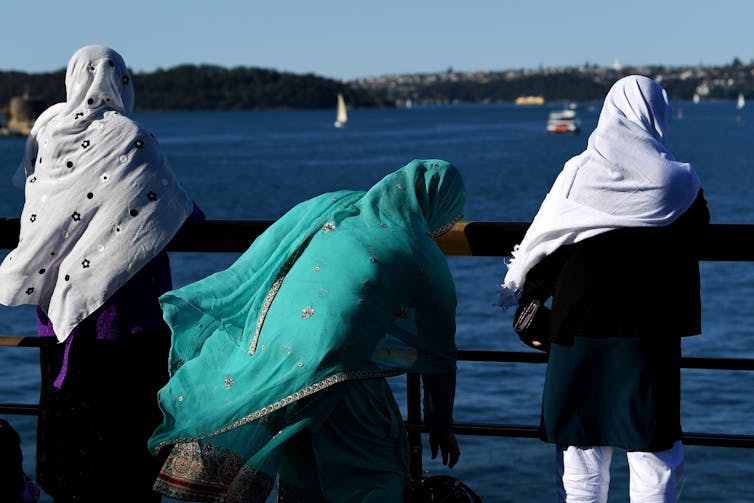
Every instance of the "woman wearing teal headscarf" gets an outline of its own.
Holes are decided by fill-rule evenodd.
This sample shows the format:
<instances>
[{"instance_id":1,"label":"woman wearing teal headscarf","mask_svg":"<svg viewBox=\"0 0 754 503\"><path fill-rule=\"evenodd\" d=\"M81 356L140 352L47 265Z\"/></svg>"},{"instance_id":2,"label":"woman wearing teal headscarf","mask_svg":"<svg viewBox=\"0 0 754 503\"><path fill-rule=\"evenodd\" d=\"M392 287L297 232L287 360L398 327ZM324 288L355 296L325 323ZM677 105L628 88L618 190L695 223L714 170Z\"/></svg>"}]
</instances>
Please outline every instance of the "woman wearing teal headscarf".
<instances>
[{"instance_id":1,"label":"woman wearing teal headscarf","mask_svg":"<svg viewBox=\"0 0 754 503\"><path fill-rule=\"evenodd\" d=\"M281 496L312 501L401 501L409 483L406 438L402 420L385 378L408 371L422 373L427 391L427 419L433 424L430 441L434 455L439 447L444 461L452 468L459 456L458 446L451 431L456 362L455 331L456 290L445 257L433 238L449 230L462 216L465 192L461 175L453 165L441 160L416 160L387 176L367 191L341 191L321 195L297 205L270 227L231 267L181 289L166 293L161 299L164 315L173 332L170 360L171 379L158 396L165 418L150 440L152 452L173 446L154 489L175 498L217 502L264 501L279 474Z\"/></svg>"}]
</instances>

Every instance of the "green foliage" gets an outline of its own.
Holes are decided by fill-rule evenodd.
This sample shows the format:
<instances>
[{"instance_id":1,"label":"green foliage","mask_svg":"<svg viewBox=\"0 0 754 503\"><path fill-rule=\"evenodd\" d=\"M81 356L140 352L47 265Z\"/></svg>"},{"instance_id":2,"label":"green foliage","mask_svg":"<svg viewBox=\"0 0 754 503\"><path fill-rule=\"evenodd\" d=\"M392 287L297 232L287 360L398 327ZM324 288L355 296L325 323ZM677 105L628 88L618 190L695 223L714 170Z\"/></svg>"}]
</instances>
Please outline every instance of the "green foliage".
<instances>
[{"instance_id":1,"label":"green foliage","mask_svg":"<svg viewBox=\"0 0 754 503\"><path fill-rule=\"evenodd\" d=\"M410 99L413 103L500 102L513 102L518 96L541 95L548 101L601 101L614 81L629 73L639 73L659 79L674 100L690 99L700 86L706 89L705 99L734 99L740 91L749 98L754 92L754 63L744 64L737 58L729 65L714 67L671 67L655 66L615 69L589 65L569 68L465 73L451 70L432 74L395 75L343 82L310 74L296 74L280 72L270 69L243 67L227 68L210 65L185 65L134 75L137 110L218 110L334 108L337 93L342 93L351 108L390 107ZM11 97L27 94L50 104L65 100L64 70L43 74L30 74L19 72L0 72L0 111L6 110Z\"/></svg>"},{"instance_id":2,"label":"green foliage","mask_svg":"<svg viewBox=\"0 0 754 503\"><path fill-rule=\"evenodd\" d=\"M0 72L0 108L7 107L12 97L27 94L30 96L40 97L43 101L51 104L65 100L65 86L64 88L65 70L52 73L40 74L30 74L19 72Z\"/></svg>"},{"instance_id":3,"label":"green foliage","mask_svg":"<svg viewBox=\"0 0 754 503\"><path fill-rule=\"evenodd\" d=\"M341 92L351 107L367 107L386 106L386 102L378 94L362 89L355 89L344 83L310 74L299 75L258 68L227 68L205 65L200 66L182 65L171 69L133 75L137 110L221 110L299 108L335 108L336 94ZM30 74L18 72L0 72L0 107L6 107L12 97L26 94L37 97L50 104L65 100L64 71L43 74Z\"/></svg>"}]
</instances>

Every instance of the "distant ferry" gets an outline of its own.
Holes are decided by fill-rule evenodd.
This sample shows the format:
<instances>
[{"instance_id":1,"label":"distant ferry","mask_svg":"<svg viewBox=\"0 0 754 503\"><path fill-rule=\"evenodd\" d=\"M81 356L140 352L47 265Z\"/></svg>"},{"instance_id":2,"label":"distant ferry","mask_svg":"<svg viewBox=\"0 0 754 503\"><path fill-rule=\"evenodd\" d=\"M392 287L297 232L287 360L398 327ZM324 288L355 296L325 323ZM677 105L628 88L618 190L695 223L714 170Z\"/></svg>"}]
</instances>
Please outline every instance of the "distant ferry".
<instances>
[{"instance_id":1,"label":"distant ferry","mask_svg":"<svg viewBox=\"0 0 754 503\"><path fill-rule=\"evenodd\" d=\"M546 128L548 133L577 133L580 129L580 122L576 115L575 109L571 108L550 112Z\"/></svg>"},{"instance_id":2,"label":"distant ferry","mask_svg":"<svg viewBox=\"0 0 754 503\"><path fill-rule=\"evenodd\" d=\"M516 98L515 103L517 105L542 105L546 102L543 96L535 96L520 96Z\"/></svg>"}]
</instances>

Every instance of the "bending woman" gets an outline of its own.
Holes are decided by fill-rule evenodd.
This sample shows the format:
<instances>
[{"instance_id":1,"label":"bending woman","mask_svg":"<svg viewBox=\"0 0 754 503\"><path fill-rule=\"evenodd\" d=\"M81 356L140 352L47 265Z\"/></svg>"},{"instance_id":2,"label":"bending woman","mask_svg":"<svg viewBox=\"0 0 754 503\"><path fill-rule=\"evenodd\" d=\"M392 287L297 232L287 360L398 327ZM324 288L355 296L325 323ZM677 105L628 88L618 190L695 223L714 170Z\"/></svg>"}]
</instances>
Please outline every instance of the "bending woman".
<instances>
[{"instance_id":1,"label":"bending woman","mask_svg":"<svg viewBox=\"0 0 754 503\"><path fill-rule=\"evenodd\" d=\"M150 440L151 450L172 449L155 487L167 496L205 501L264 501L279 473L281 497L297 501L379 502L402 501L409 482L407 439L400 413L385 378L407 371L423 372L428 390L431 443L452 468L460 455L451 427L455 379L455 287L445 256L433 240L461 218L465 195L461 174L444 160L415 161L389 175L367 191L343 191L325 194L297 205L264 232L231 268L161 297L164 316L173 331L170 365L172 377L158 397L166 418Z\"/></svg>"},{"instance_id":2,"label":"bending woman","mask_svg":"<svg viewBox=\"0 0 754 503\"><path fill-rule=\"evenodd\" d=\"M650 78L634 75L619 80L607 94L595 132L591 133L586 150L565 164L520 245L515 250L501 292L501 305L509 306L519 302L514 324L525 343L550 352L544 389L541 433L545 441L557 444L560 501L607 501L612 446L628 450L631 501L676 501L683 462L680 417L680 373L681 337L701 333L700 282L697 254L698 240L710 218L698 178L691 165L676 161L664 145L672 109L665 90ZM552 312L543 303L552 296Z\"/></svg>"}]
</instances>

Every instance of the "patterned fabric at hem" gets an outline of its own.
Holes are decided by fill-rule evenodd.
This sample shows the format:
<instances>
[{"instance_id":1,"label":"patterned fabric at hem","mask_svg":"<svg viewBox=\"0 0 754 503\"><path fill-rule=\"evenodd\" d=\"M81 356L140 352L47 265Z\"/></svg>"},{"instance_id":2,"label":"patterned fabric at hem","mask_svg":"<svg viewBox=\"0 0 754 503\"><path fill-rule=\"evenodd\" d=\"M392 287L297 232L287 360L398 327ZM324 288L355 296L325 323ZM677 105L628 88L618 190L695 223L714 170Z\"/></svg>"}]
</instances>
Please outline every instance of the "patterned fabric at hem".
<instances>
[{"instance_id":1,"label":"patterned fabric at hem","mask_svg":"<svg viewBox=\"0 0 754 503\"><path fill-rule=\"evenodd\" d=\"M178 499L211 503L264 503L273 488L274 479L262 472L251 468L234 452L214 445L195 442L175 444L154 485L154 490L172 498Z\"/></svg>"},{"instance_id":2,"label":"patterned fabric at hem","mask_svg":"<svg viewBox=\"0 0 754 503\"><path fill-rule=\"evenodd\" d=\"M403 370L388 369L384 370L372 370L345 372L336 374L291 394L275 402L246 415L229 425L201 436L193 437L183 437L158 444L154 451L158 451L167 445L173 444L177 445L192 443L231 431L239 427L254 421L262 420L270 414L313 394L345 381L369 379L383 377L393 377L403 374Z\"/></svg>"}]
</instances>

